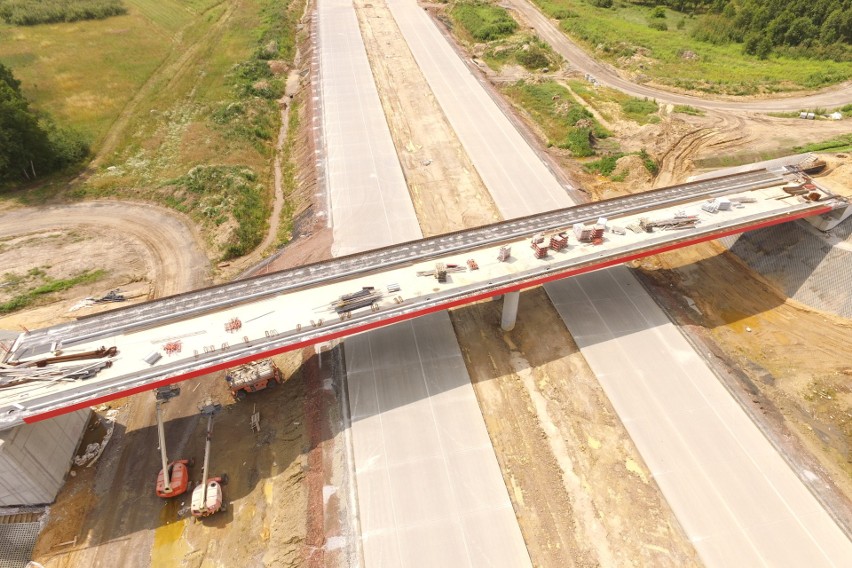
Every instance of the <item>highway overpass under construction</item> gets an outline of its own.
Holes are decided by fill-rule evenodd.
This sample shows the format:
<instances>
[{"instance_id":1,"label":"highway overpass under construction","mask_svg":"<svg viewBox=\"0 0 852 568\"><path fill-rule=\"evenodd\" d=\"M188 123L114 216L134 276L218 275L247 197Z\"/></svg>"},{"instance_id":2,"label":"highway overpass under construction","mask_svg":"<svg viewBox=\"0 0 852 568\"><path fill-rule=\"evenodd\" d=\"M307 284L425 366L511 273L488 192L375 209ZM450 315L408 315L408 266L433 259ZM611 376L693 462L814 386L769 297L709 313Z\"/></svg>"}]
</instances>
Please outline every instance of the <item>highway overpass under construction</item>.
<instances>
[{"instance_id":1,"label":"highway overpass under construction","mask_svg":"<svg viewBox=\"0 0 852 568\"><path fill-rule=\"evenodd\" d=\"M148 302L21 334L4 356L0 370L0 429L37 421L279 353L351 335L434 312L708 240L797 219L819 215L839 217L847 202L817 186L801 172L779 174L757 170L567 208L422 240L410 242Z\"/></svg>"}]
</instances>

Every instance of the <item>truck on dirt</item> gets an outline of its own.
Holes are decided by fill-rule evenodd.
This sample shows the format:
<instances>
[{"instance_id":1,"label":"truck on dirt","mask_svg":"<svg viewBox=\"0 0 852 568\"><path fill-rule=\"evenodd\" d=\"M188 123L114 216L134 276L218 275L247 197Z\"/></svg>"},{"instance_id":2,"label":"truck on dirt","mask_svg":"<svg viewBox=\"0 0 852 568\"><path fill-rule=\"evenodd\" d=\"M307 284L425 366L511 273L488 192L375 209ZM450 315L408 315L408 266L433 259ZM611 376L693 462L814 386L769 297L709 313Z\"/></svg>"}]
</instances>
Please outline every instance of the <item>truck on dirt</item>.
<instances>
[{"instance_id":1,"label":"truck on dirt","mask_svg":"<svg viewBox=\"0 0 852 568\"><path fill-rule=\"evenodd\" d=\"M228 371L225 377L234 398L239 401L244 399L248 393L259 391L282 382L282 375L280 371L270 358L237 367Z\"/></svg>"}]
</instances>

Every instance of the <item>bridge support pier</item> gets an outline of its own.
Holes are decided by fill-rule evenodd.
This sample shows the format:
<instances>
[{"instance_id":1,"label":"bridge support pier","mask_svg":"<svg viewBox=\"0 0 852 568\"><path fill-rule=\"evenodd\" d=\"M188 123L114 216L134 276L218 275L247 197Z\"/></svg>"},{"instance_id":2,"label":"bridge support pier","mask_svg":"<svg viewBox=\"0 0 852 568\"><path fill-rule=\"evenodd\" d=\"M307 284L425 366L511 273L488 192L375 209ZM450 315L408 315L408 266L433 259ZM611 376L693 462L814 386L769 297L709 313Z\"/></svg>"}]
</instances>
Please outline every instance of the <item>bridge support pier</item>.
<instances>
[{"instance_id":1,"label":"bridge support pier","mask_svg":"<svg viewBox=\"0 0 852 568\"><path fill-rule=\"evenodd\" d=\"M501 327L503 331L511 331L515 326L519 301L519 291L509 292L503 295L503 305L501 323Z\"/></svg>"}]
</instances>

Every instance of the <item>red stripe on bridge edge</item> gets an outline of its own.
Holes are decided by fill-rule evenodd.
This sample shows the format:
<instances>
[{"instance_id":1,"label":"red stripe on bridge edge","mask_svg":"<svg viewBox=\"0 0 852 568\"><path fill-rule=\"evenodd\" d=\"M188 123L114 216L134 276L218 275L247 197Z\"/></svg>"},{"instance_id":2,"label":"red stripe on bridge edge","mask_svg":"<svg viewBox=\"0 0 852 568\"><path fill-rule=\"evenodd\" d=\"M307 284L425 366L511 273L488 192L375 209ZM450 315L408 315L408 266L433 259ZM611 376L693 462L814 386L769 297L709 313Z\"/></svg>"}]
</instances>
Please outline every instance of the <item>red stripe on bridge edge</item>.
<instances>
[{"instance_id":1,"label":"red stripe on bridge edge","mask_svg":"<svg viewBox=\"0 0 852 568\"><path fill-rule=\"evenodd\" d=\"M30 424L85 408L102 404L107 402L233 367L275 355L383 327L432 313L445 310L500 295L533 287L556 280L585 273L642 258L716 239L826 213L832 211L831 206L814 211L809 211L774 219L748 226L686 240L649 250L588 266L554 273L540 278L439 304L420 310L394 316L390 318L341 331L223 363L175 376L71 405L24 418L25 423Z\"/></svg>"}]
</instances>

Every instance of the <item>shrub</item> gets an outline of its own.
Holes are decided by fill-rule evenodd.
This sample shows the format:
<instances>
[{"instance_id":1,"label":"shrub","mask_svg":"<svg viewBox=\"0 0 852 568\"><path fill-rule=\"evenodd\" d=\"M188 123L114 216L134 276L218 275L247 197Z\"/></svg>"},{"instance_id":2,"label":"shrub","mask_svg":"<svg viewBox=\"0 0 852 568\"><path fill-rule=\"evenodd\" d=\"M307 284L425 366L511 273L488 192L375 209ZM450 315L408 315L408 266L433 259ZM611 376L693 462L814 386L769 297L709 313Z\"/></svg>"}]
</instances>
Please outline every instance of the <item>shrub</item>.
<instances>
[{"instance_id":1,"label":"shrub","mask_svg":"<svg viewBox=\"0 0 852 568\"><path fill-rule=\"evenodd\" d=\"M456 5L451 12L452 19L460 25L475 39L479 41L489 41L509 36L517 30L518 24L505 9L495 6L477 3L462 3Z\"/></svg>"},{"instance_id":2,"label":"shrub","mask_svg":"<svg viewBox=\"0 0 852 568\"><path fill-rule=\"evenodd\" d=\"M592 132L590 128L574 128L569 133L564 143L560 146L571 151L574 156L579 157L587 157L596 154L591 143L591 138Z\"/></svg>"},{"instance_id":3,"label":"shrub","mask_svg":"<svg viewBox=\"0 0 852 568\"><path fill-rule=\"evenodd\" d=\"M720 15L707 15L703 21L702 25L695 27L691 33L692 37L700 41L719 45L728 43L741 37L732 21Z\"/></svg>"},{"instance_id":4,"label":"shrub","mask_svg":"<svg viewBox=\"0 0 852 568\"><path fill-rule=\"evenodd\" d=\"M33 25L50 23L71 22L85 20L103 19L113 16L125 14L127 11L120 0L0 0L0 17L9 24L16 25Z\"/></svg>"},{"instance_id":5,"label":"shrub","mask_svg":"<svg viewBox=\"0 0 852 568\"><path fill-rule=\"evenodd\" d=\"M649 155L644 148L638 154L643 161L643 163L648 172L655 176L658 172L658 166L656 162Z\"/></svg>"},{"instance_id":6,"label":"shrub","mask_svg":"<svg viewBox=\"0 0 852 568\"><path fill-rule=\"evenodd\" d=\"M664 6L657 6L652 9L651 13L651 17L654 18L662 19L666 18L666 10Z\"/></svg>"},{"instance_id":7,"label":"shrub","mask_svg":"<svg viewBox=\"0 0 852 568\"><path fill-rule=\"evenodd\" d=\"M516 53L515 58L525 69L533 70L541 69L549 66L550 62L544 50L539 47L531 44L527 49L520 50Z\"/></svg>"},{"instance_id":8,"label":"shrub","mask_svg":"<svg viewBox=\"0 0 852 568\"><path fill-rule=\"evenodd\" d=\"M658 104L654 101L646 98L642 99L636 98L629 98L620 102L620 105L624 114L629 118L642 122L647 115L655 113L658 111Z\"/></svg>"},{"instance_id":9,"label":"shrub","mask_svg":"<svg viewBox=\"0 0 852 568\"><path fill-rule=\"evenodd\" d=\"M591 172L596 172L603 176L607 176L611 175L617 166L617 161L625 154L619 153L603 157L596 161L583 165L585 170Z\"/></svg>"},{"instance_id":10,"label":"shrub","mask_svg":"<svg viewBox=\"0 0 852 568\"><path fill-rule=\"evenodd\" d=\"M672 112L686 114L696 116L702 116L706 113L702 110L688 105L675 105Z\"/></svg>"},{"instance_id":11,"label":"shrub","mask_svg":"<svg viewBox=\"0 0 852 568\"><path fill-rule=\"evenodd\" d=\"M265 191L263 185L259 183L255 172L248 167L215 165L194 166L187 174L167 183L186 189L188 193L179 205L198 216L216 222L223 219L226 214L231 214L238 224L224 248L223 260L236 258L249 252L260 243L266 230L269 208L264 198Z\"/></svg>"},{"instance_id":12,"label":"shrub","mask_svg":"<svg viewBox=\"0 0 852 568\"><path fill-rule=\"evenodd\" d=\"M668 29L666 22L664 22L655 20L648 23L649 27L652 29L660 31L667 31Z\"/></svg>"},{"instance_id":13,"label":"shrub","mask_svg":"<svg viewBox=\"0 0 852 568\"><path fill-rule=\"evenodd\" d=\"M552 12L552 17L558 20L570 19L571 18L577 18L578 14L577 13L565 8L559 8Z\"/></svg>"}]
</instances>

